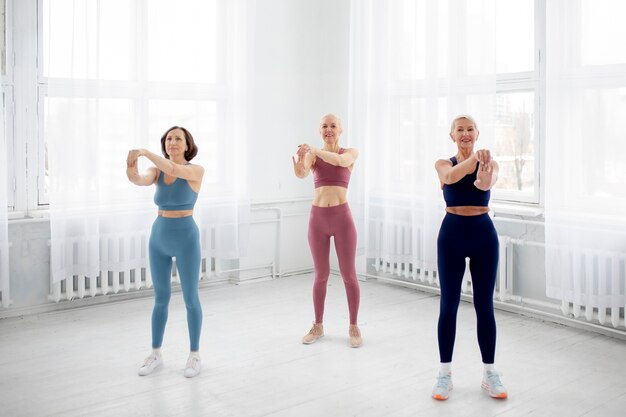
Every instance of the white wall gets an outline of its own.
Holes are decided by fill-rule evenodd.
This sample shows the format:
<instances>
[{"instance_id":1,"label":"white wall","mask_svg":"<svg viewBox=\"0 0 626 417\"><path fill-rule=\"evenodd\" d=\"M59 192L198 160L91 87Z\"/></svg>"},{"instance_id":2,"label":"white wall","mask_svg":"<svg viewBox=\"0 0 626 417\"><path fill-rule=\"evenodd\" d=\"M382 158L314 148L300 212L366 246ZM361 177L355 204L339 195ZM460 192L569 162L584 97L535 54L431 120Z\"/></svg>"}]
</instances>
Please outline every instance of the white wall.
<instances>
[{"instance_id":1,"label":"white wall","mask_svg":"<svg viewBox=\"0 0 626 417\"><path fill-rule=\"evenodd\" d=\"M329 112L337 113L341 117L347 117L348 109L349 37L349 0L261 0L256 3L256 14L253 41L253 61L250 66L250 84L252 88L250 102L250 132L249 142L252 201L282 200L302 197L311 198L313 188L312 179L298 180L293 173L291 158L300 143L306 142L320 144L321 140L317 133L319 118Z\"/></svg>"},{"instance_id":2,"label":"white wall","mask_svg":"<svg viewBox=\"0 0 626 417\"><path fill-rule=\"evenodd\" d=\"M300 143L322 144L317 131L321 116L327 113L334 113L345 120L348 113L349 42L350 0L258 0L251 35L253 54L250 59L248 84L251 88L249 99L249 128L250 193L253 208L248 255L240 261L240 266L248 268L276 261L279 274L313 267L307 240L308 215L313 193L313 181L311 176L305 179L295 178L291 158ZM241 273L242 278L257 276L262 271L254 270ZM278 212L282 215L281 226L268 222L276 218ZM349 138L349 131L343 135L344 142ZM332 265L337 265L334 254L331 259ZM262 210L266 206L278 210Z\"/></svg>"}]
</instances>

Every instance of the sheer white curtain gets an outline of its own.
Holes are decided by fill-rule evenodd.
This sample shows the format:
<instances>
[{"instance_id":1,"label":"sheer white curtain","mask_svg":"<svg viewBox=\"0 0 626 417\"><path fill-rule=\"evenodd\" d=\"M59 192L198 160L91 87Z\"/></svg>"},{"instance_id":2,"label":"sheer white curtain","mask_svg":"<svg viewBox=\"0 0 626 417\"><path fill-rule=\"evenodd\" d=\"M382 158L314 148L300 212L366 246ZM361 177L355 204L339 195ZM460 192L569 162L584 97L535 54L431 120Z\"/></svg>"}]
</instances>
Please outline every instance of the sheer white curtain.
<instances>
[{"instance_id":1,"label":"sheer white curtain","mask_svg":"<svg viewBox=\"0 0 626 417\"><path fill-rule=\"evenodd\" d=\"M42 98L45 124L43 132L48 161L48 198L50 203L52 275L54 282L77 274L94 277L107 270L123 270L146 265L146 250L138 249L127 259L103 260L101 256L103 235L121 235L138 248L137 239L144 242L156 212L152 199L154 187L135 187L125 177L125 160L128 149L142 147L160 154L160 137L171 125L185 126L193 135L200 152L193 162L205 166L204 182L195 211L196 220L202 230L203 251L210 256L237 258L241 247L240 224L247 211L246 171L241 155L245 154L246 116L245 112L246 0L183 0L173 3L166 0L48 0L43 2L43 34L44 46ZM140 171L150 164L141 158Z\"/></svg>"},{"instance_id":2,"label":"sheer white curtain","mask_svg":"<svg viewBox=\"0 0 626 417\"><path fill-rule=\"evenodd\" d=\"M7 170L7 147L5 131L4 114L4 107L0 116L0 291L2 294L2 301L1 306L8 307L10 303L9 278L9 253L8 230L8 214L7 191L7 179L8 175Z\"/></svg>"},{"instance_id":3,"label":"sheer white curtain","mask_svg":"<svg viewBox=\"0 0 626 417\"><path fill-rule=\"evenodd\" d=\"M562 300L565 312L573 303L575 312L580 310L576 306L598 307L602 316L605 308L622 308L626 306L626 282L624 268L626 253L626 160L623 155L624 139L624 121L626 113L626 49L621 46L626 36L626 27L619 21L626 13L626 4L619 0L552 0L547 3L547 101L545 201L547 296ZM593 308L587 308L587 314L592 314Z\"/></svg>"},{"instance_id":4,"label":"sheer white curtain","mask_svg":"<svg viewBox=\"0 0 626 417\"><path fill-rule=\"evenodd\" d=\"M392 264L411 263L413 271L395 269L396 273L416 278L418 273L432 282L436 264L436 238L444 210L444 204L434 164L437 159L453 156L457 151L449 136L451 119L457 114L466 113L475 116L480 132L478 147L490 147L493 141L496 82L495 71L495 0L404 0L400 1L354 0L351 4L351 86L349 129L353 146L360 149L360 162L354 175L358 199L361 203L356 210L366 221L359 235L368 257Z\"/></svg>"}]
</instances>

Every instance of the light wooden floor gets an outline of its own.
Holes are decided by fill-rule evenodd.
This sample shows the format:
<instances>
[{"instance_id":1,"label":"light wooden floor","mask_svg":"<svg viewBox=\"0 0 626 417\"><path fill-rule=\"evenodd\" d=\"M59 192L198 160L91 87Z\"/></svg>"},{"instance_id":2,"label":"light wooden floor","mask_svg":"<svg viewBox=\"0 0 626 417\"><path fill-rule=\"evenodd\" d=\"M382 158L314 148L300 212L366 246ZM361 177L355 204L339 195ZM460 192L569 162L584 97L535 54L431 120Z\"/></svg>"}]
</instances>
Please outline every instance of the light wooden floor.
<instances>
[{"instance_id":1,"label":"light wooden floor","mask_svg":"<svg viewBox=\"0 0 626 417\"><path fill-rule=\"evenodd\" d=\"M436 331L439 297L373 281L361 282L362 297L360 323L365 343L359 350L347 347L347 307L341 278L332 276L328 294L325 321L326 336L313 346L301 345L300 338L308 331L312 317L311 293L312 274L257 283L201 290L204 313L201 352L204 366L202 374L193 380L182 377L188 345L184 306L180 292L173 296L163 350L165 366L149 377L137 377L136 370L150 349L149 322L152 298L142 299L0 321L0 416L33 416L118 416L440 416L626 416L626 342L596 334L497 311L499 335L496 363L509 390L509 400L493 400L480 390L482 366L475 336L475 320L471 303L461 303L453 372L455 388L447 402L436 402L429 397L438 365Z\"/></svg>"}]
</instances>

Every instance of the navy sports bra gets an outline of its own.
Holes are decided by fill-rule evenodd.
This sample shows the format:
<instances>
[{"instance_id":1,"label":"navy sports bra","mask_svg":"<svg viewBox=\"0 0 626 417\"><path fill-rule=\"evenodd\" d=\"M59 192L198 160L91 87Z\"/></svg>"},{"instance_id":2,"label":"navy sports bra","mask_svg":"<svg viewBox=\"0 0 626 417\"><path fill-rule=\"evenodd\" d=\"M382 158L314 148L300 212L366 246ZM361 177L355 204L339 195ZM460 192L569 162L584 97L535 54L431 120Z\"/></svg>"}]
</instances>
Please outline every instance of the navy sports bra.
<instances>
[{"instance_id":1,"label":"navy sports bra","mask_svg":"<svg viewBox=\"0 0 626 417\"><path fill-rule=\"evenodd\" d=\"M472 173L465 176L460 180L453 184L444 184L443 189L443 195L447 207L466 206L488 206L490 198L490 190L486 191L481 190L475 187L474 182L477 178L478 166L477 162L476 170ZM456 157L449 158L454 166L458 164Z\"/></svg>"},{"instance_id":2,"label":"navy sports bra","mask_svg":"<svg viewBox=\"0 0 626 417\"><path fill-rule=\"evenodd\" d=\"M157 188L154 197L154 202L159 208L159 210L189 210L193 209L198 197L198 193L193 191L187 180L178 177L172 184L166 184L164 181L164 174L161 170L157 183Z\"/></svg>"}]
</instances>

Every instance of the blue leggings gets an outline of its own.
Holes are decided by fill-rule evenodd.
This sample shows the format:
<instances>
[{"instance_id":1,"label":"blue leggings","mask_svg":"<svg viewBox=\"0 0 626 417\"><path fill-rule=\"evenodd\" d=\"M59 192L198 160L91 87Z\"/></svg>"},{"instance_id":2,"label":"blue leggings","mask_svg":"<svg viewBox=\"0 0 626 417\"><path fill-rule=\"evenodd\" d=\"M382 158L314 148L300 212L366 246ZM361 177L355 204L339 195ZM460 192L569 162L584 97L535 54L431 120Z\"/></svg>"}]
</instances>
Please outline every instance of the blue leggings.
<instances>
[{"instance_id":1,"label":"blue leggings","mask_svg":"<svg viewBox=\"0 0 626 417\"><path fill-rule=\"evenodd\" d=\"M161 348L168 315L168 308L171 292L172 257L176 257L176 264L180 279L186 309L191 351L199 351L199 343L202 321L202 310L198 294L201 254L198 228L192 216L177 218L167 218L160 216L153 223L149 244L149 257L155 296L155 302L152 314L152 348Z\"/></svg>"},{"instance_id":2,"label":"blue leggings","mask_svg":"<svg viewBox=\"0 0 626 417\"><path fill-rule=\"evenodd\" d=\"M473 300L477 318L477 335L483 363L494 364L496 340L496 326L493 303L493 299L498 263L499 249L497 233L488 214L476 216L461 216L447 213L442 223L437 242L439 279L441 288L440 311L438 326L438 336L440 359L443 363L451 362L455 340L457 313L461 295L461 287L466 264L465 258L469 257L470 261L469 266L472 279Z\"/></svg>"}]
</instances>

